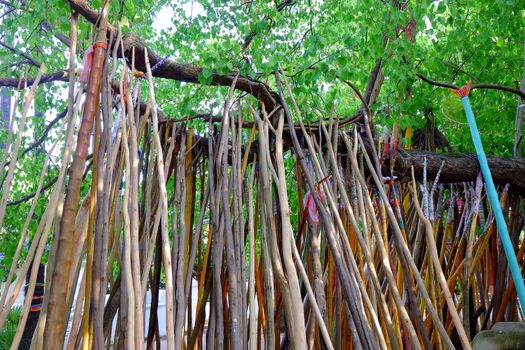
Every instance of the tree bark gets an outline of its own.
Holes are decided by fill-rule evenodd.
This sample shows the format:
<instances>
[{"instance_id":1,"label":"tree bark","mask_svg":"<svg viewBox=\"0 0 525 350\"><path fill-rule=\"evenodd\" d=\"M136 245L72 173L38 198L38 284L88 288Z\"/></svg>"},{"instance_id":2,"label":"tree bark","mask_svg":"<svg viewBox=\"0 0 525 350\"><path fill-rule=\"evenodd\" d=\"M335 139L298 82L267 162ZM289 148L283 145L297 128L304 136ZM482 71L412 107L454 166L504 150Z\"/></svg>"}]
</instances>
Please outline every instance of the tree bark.
<instances>
[{"instance_id":1,"label":"tree bark","mask_svg":"<svg viewBox=\"0 0 525 350\"><path fill-rule=\"evenodd\" d=\"M417 181L423 178L423 170L424 158L427 157L427 178L434 179L442 163L445 162L443 168L439 181L443 183L449 183L475 181L479 171L477 159L474 154L460 153L439 153L423 151L400 151L395 159L394 174L402 181L410 180L410 169L413 165ZM495 184L503 186L510 183L510 192L516 194L525 194L525 160L518 158L507 158L487 156L489 165ZM384 175L389 174L389 162L387 159L383 168Z\"/></svg>"}]
</instances>

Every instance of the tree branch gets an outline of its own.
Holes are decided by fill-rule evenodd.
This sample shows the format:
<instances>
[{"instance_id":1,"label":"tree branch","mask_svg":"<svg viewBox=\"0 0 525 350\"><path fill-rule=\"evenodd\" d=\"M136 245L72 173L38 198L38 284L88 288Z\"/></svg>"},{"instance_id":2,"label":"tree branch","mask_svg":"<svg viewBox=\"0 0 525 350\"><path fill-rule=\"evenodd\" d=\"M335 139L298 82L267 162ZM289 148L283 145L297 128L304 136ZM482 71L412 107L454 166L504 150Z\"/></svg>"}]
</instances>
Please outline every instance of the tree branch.
<instances>
[{"instance_id":1,"label":"tree branch","mask_svg":"<svg viewBox=\"0 0 525 350\"><path fill-rule=\"evenodd\" d=\"M394 175L398 176L401 181L410 181L410 170L413 165L416 177L420 181L423 177L424 159L427 158L427 178L434 178L443 162L444 164L440 177L440 182L447 183L453 183L475 181L480 170L476 156L474 154L460 153L439 153L424 151L399 151L395 160L394 171ZM509 184L511 192L515 194L525 194L525 160L518 158L507 158L487 156L490 169L495 183L502 186ZM389 168L389 161L385 161L385 166ZM385 173L389 173L389 169L384 169Z\"/></svg>"},{"instance_id":2,"label":"tree branch","mask_svg":"<svg viewBox=\"0 0 525 350\"><path fill-rule=\"evenodd\" d=\"M33 192L18 199L13 201L9 201L7 202L7 206L12 206L20 204L29 200L35 197L36 193L37 192ZM58 178L58 176L56 176L41 188L41 192L45 191L51 187L57 182Z\"/></svg>"},{"instance_id":3,"label":"tree branch","mask_svg":"<svg viewBox=\"0 0 525 350\"><path fill-rule=\"evenodd\" d=\"M12 206L20 204L29 200L35 197L36 193L36 191L35 191L20 198L16 200L7 202L7 206ZM41 188L41 193L45 191L54 185L57 181L58 180L58 176L56 176L47 183ZM83 174L82 181L85 179L90 168L91 168L92 162L89 162L86 167ZM88 160L92 159L93 155L94 154L90 154L87 156L87 160Z\"/></svg>"},{"instance_id":4,"label":"tree branch","mask_svg":"<svg viewBox=\"0 0 525 350\"><path fill-rule=\"evenodd\" d=\"M439 82L431 79L419 73L415 73L417 77L431 85L441 87L452 89L458 89L458 87L452 84L451 84L444 82Z\"/></svg>"},{"instance_id":5,"label":"tree branch","mask_svg":"<svg viewBox=\"0 0 525 350\"><path fill-rule=\"evenodd\" d=\"M471 90L478 89L490 89L508 92L512 93L524 99L525 99L525 92L518 89L502 85L494 84L485 84L479 83L471 86ZM459 87L453 84L433 80L419 73L415 73L417 77L431 85L441 87L452 89L459 89Z\"/></svg>"},{"instance_id":6,"label":"tree branch","mask_svg":"<svg viewBox=\"0 0 525 350\"><path fill-rule=\"evenodd\" d=\"M202 114L196 114L192 116L188 116L183 118L175 119L168 119L172 122L175 123L186 122L192 120L200 119L204 121L215 123L222 123L223 121L223 117L218 115L213 115L210 113L206 113ZM249 122L243 121L242 124L242 128L248 129L252 128L254 124L253 122Z\"/></svg>"},{"instance_id":7,"label":"tree branch","mask_svg":"<svg viewBox=\"0 0 525 350\"><path fill-rule=\"evenodd\" d=\"M199 75L204 69L197 65L189 63L181 63L168 59L152 74L156 77L192 83L199 83ZM148 47L138 35L130 32L123 36L124 54L125 58L131 63L133 48L135 49L135 68L145 73L146 67L144 57L145 49L147 48L149 61L152 67L164 59ZM237 89L249 93L265 105L266 110L273 110L279 101L278 97L265 83L254 80L248 77L239 75L235 87ZM98 11L94 10L83 0L66 0L70 7L94 25L97 21L99 15ZM230 74L222 75L214 73L211 81L209 85L222 86L231 86L238 72L231 72ZM108 24L108 38L111 32L116 30L114 27ZM121 57L121 50L118 50L119 57ZM116 38L117 34L112 37Z\"/></svg>"},{"instance_id":8,"label":"tree branch","mask_svg":"<svg viewBox=\"0 0 525 350\"><path fill-rule=\"evenodd\" d=\"M39 85L45 83L57 81L68 81L68 70L60 71L48 74L44 74L39 82ZM19 83L20 79L18 78L0 78L0 86L9 87L17 87ZM31 86L34 82L36 78L31 78L26 80L21 78L21 83L20 87L22 90L26 86Z\"/></svg>"},{"instance_id":9,"label":"tree branch","mask_svg":"<svg viewBox=\"0 0 525 350\"><path fill-rule=\"evenodd\" d=\"M464 70L462 67L458 66L446 61L444 61L443 64L452 68L453 68L454 72L458 72L463 74L469 77L473 81L477 83L479 82L479 79L478 79L472 74ZM464 61L463 63L465 63Z\"/></svg>"},{"instance_id":10,"label":"tree branch","mask_svg":"<svg viewBox=\"0 0 525 350\"><path fill-rule=\"evenodd\" d=\"M180 63L169 59L154 72L152 76L163 78L192 83L199 83L199 76L203 70L203 68L194 64L188 63ZM239 75L235 87L237 89L249 93L264 104L267 110L273 110L277 103L278 97L267 85L262 82L254 80L248 77ZM124 47L124 54L129 61L131 61L132 49L135 48L135 68L141 71L146 71L144 56L145 50L147 47L143 42L141 38L134 33L128 33L123 37ZM213 73L210 85L221 86L232 86L235 77L239 74L235 72L224 75ZM148 48L148 57L152 66L164 59L163 58Z\"/></svg>"},{"instance_id":11,"label":"tree branch","mask_svg":"<svg viewBox=\"0 0 525 350\"><path fill-rule=\"evenodd\" d=\"M41 137L30 146L23 151L21 156L23 157L24 156L33 149L34 149L43 143L47 137L49 132L56 123L67 115L67 107L63 112L59 113L47 126Z\"/></svg>"},{"instance_id":12,"label":"tree branch","mask_svg":"<svg viewBox=\"0 0 525 350\"><path fill-rule=\"evenodd\" d=\"M367 102L363 96L360 92L358 88L351 82L346 80L341 80L350 87L358 97L361 101L368 115L368 117L372 117L372 112Z\"/></svg>"},{"instance_id":13,"label":"tree branch","mask_svg":"<svg viewBox=\"0 0 525 350\"><path fill-rule=\"evenodd\" d=\"M52 24L46 21L42 21L44 22L41 22L41 27L43 30L48 32L56 38L66 46L69 47L71 46L71 40L66 36L60 33L54 33L54 28Z\"/></svg>"},{"instance_id":14,"label":"tree branch","mask_svg":"<svg viewBox=\"0 0 525 350\"><path fill-rule=\"evenodd\" d=\"M41 63L36 60L29 55L18 49L14 47L13 47L6 43L2 41L0 41L0 45L9 50L27 59L30 64L36 67L40 67L41 65Z\"/></svg>"}]
</instances>

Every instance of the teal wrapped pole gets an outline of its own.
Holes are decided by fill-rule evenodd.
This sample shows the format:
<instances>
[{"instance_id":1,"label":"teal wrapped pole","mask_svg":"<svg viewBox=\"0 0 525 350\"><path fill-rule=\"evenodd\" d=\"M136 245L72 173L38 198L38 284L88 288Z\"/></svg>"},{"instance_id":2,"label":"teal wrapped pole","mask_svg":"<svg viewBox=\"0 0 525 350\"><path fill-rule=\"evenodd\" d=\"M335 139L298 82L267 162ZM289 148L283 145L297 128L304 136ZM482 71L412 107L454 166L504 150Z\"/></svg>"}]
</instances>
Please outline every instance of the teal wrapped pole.
<instances>
[{"instance_id":1,"label":"teal wrapped pole","mask_svg":"<svg viewBox=\"0 0 525 350\"><path fill-rule=\"evenodd\" d=\"M499 199L487 161L473 112L470 105L468 95L468 88L465 95L461 94L461 98L466 114L472 138L476 151L477 156L486 185L486 190L495 216L497 227L507 259L509 267L519 299L522 311L525 315L525 285L510 237L508 231L507 225L500 205Z\"/></svg>"}]
</instances>

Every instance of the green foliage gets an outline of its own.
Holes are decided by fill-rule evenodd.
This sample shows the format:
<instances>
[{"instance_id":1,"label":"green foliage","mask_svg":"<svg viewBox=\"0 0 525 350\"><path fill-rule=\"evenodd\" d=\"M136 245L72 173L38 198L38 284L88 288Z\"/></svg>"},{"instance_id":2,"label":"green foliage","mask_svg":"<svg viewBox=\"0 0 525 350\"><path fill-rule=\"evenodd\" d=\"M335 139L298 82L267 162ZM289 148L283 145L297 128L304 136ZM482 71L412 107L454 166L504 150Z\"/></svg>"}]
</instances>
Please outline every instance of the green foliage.
<instances>
[{"instance_id":1,"label":"green foliage","mask_svg":"<svg viewBox=\"0 0 525 350\"><path fill-rule=\"evenodd\" d=\"M9 312L6 320L3 326L0 330L0 350L9 350L14 339L19 320L22 316L23 308L20 306L14 306Z\"/></svg>"}]
</instances>

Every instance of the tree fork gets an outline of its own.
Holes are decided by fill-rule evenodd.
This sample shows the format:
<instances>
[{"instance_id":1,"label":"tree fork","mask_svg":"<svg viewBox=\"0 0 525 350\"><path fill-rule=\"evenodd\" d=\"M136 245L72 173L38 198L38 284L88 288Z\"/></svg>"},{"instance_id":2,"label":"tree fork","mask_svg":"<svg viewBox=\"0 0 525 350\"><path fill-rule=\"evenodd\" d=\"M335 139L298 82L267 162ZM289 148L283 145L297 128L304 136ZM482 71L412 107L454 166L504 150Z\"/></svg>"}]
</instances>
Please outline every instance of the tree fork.
<instances>
[{"instance_id":1,"label":"tree fork","mask_svg":"<svg viewBox=\"0 0 525 350\"><path fill-rule=\"evenodd\" d=\"M74 160L69 171L69 178L60 226L60 237L58 238L55 267L51 281L48 312L44 336L44 350L62 349L66 317L67 312L65 303L73 249L75 237L75 219L80 196L80 188L95 118L99 109L99 97L101 85L103 68L105 63L107 42L106 35L106 19L103 18L94 48L93 62L80 129L78 134Z\"/></svg>"}]
</instances>

